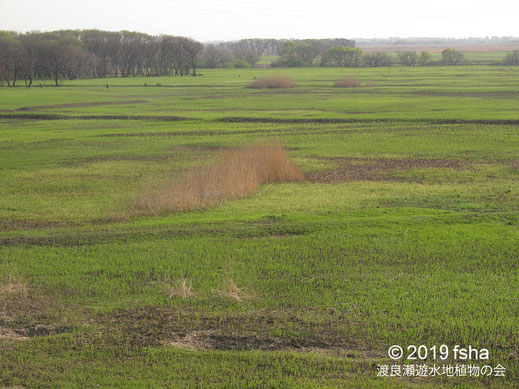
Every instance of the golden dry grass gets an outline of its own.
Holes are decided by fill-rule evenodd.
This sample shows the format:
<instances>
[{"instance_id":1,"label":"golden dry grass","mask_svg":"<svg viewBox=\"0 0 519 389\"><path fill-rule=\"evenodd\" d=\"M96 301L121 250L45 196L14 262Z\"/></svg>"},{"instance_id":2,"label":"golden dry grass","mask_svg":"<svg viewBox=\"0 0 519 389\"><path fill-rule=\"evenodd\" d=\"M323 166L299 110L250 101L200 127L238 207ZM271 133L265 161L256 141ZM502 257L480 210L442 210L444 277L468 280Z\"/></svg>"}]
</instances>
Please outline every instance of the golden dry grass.
<instances>
[{"instance_id":1,"label":"golden dry grass","mask_svg":"<svg viewBox=\"0 0 519 389\"><path fill-rule=\"evenodd\" d=\"M183 278L173 283L169 282L163 282L162 284L167 295L171 298L175 296L185 299L195 296L195 294L192 288L192 283L185 278Z\"/></svg>"},{"instance_id":2,"label":"golden dry grass","mask_svg":"<svg viewBox=\"0 0 519 389\"><path fill-rule=\"evenodd\" d=\"M167 179L156 189L149 186L135 199L135 207L146 214L159 214L176 211L199 209L214 205L226 200L239 198L250 194L263 184L303 181L305 177L301 172L292 162L280 144L267 144L263 145L245 146L241 148L221 152L215 164L211 166L186 169L179 174Z\"/></svg>"},{"instance_id":3,"label":"golden dry grass","mask_svg":"<svg viewBox=\"0 0 519 389\"><path fill-rule=\"evenodd\" d=\"M21 277L17 275L15 271L13 270L6 275L3 279L0 284L0 295L27 295L28 291L28 287L27 283L23 281Z\"/></svg>"},{"instance_id":4,"label":"golden dry grass","mask_svg":"<svg viewBox=\"0 0 519 389\"><path fill-rule=\"evenodd\" d=\"M220 296L225 298L236 302L240 304L247 300L252 300L256 297L254 292L249 290L245 291L245 290L238 287L234 281L229 277L225 282L224 289L216 291Z\"/></svg>"},{"instance_id":5,"label":"golden dry grass","mask_svg":"<svg viewBox=\"0 0 519 389\"><path fill-rule=\"evenodd\" d=\"M293 88L296 86L294 82L290 77L284 76L279 76L277 77L273 77L263 78L255 80L247 85L247 88L263 89L274 88Z\"/></svg>"},{"instance_id":6,"label":"golden dry grass","mask_svg":"<svg viewBox=\"0 0 519 389\"><path fill-rule=\"evenodd\" d=\"M349 77L348 77L336 81L334 85L336 87L346 88L353 87L361 87L361 81L355 78Z\"/></svg>"}]
</instances>

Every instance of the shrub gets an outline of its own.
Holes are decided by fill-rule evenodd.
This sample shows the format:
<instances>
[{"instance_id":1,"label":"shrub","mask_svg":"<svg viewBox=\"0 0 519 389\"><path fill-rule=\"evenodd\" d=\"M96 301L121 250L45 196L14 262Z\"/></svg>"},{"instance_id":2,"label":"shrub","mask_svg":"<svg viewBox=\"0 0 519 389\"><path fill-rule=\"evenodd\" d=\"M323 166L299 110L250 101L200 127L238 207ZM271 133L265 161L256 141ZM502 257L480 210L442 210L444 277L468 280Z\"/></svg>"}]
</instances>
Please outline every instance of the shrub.
<instances>
[{"instance_id":1,"label":"shrub","mask_svg":"<svg viewBox=\"0 0 519 389\"><path fill-rule=\"evenodd\" d=\"M336 81L334 85L336 87L346 88L353 87L361 87L361 81L355 78L348 77Z\"/></svg>"},{"instance_id":2,"label":"shrub","mask_svg":"<svg viewBox=\"0 0 519 389\"><path fill-rule=\"evenodd\" d=\"M186 169L181 174L165 180L158 189L147 188L136 198L135 205L137 209L147 214L158 214L175 211L204 208L229 199L239 198L251 193L263 184L297 181L304 181L304 176L300 171L291 161L282 146L278 144L271 144L267 145L245 146L239 149L227 150L220 154L215 164L211 166Z\"/></svg>"},{"instance_id":3,"label":"shrub","mask_svg":"<svg viewBox=\"0 0 519 389\"><path fill-rule=\"evenodd\" d=\"M454 49L450 48L443 50L441 54L442 56L442 63L446 65L459 65L467 62L465 57L464 54Z\"/></svg>"},{"instance_id":4,"label":"shrub","mask_svg":"<svg viewBox=\"0 0 519 389\"><path fill-rule=\"evenodd\" d=\"M282 76L278 77L272 77L259 79L254 81L247 85L248 88L264 89L271 88L294 88L295 84L293 80L286 76Z\"/></svg>"},{"instance_id":5,"label":"shrub","mask_svg":"<svg viewBox=\"0 0 519 389\"><path fill-rule=\"evenodd\" d=\"M234 59L231 63L234 68L250 68L250 64L247 62L243 60L239 59Z\"/></svg>"}]
</instances>

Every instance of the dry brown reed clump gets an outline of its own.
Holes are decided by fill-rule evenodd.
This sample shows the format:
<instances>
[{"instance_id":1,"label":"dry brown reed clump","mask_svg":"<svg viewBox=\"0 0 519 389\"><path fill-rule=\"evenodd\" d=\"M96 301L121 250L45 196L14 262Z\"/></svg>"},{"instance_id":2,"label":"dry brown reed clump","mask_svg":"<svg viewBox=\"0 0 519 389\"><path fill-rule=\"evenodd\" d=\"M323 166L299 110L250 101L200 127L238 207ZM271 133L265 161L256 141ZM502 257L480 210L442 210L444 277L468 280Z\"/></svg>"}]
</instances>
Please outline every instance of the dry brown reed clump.
<instances>
[{"instance_id":1,"label":"dry brown reed clump","mask_svg":"<svg viewBox=\"0 0 519 389\"><path fill-rule=\"evenodd\" d=\"M515 159L511 161L511 167L514 169L519 171L519 159Z\"/></svg>"},{"instance_id":2,"label":"dry brown reed clump","mask_svg":"<svg viewBox=\"0 0 519 389\"><path fill-rule=\"evenodd\" d=\"M221 152L215 164L211 166L188 168L172 178L168 179L157 189L147 188L136 198L135 207L148 214L158 214L170 212L203 208L216 204L225 200L239 198L250 194L263 184L300 181L304 181L304 176L289 158L281 144L268 144L264 145L246 146Z\"/></svg>"},{"instance_id":3,"label":"dry brown reed clump","mask_svg":"<svg viewBox=\"0 0 519 389\"><path fill-rule=\"evenodd\" d=\"M263 89L272 88L293 88L296 86L294 82L290 77L284 76L280 76L278 77L273 77L263 78L255 80L247 85L247 88Z\"/></svg>"},{"instance_id":4,"label":"dry brown reed clump","mask_svg":"<svg viewBox=\"0 0 519 389\"><path fill-rule=\"evenodd\" d=\"M361 87L361 81L355 78L348 77L336 81L334 86L337 87L345 88L354 87Z\"/></svg>"}]
</instances>

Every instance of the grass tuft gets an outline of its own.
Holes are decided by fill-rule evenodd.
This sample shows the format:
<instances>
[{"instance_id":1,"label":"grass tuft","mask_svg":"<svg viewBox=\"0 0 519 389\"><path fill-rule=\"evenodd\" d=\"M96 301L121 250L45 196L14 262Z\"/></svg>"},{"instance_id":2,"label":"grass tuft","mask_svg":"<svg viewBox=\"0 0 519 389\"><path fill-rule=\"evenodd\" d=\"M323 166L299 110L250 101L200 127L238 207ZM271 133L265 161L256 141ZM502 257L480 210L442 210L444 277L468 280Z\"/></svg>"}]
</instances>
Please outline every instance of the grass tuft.
<instances>
[{"instance_id":1,"label":"grass tuft","mask_svg":"<svg viewBox=\"0 0 519 389\"><path fill-rule=\"evenodd\" d=\"M21 295L25 296L28 292L28 287L27 283L23 281L21 277L17 275L14 271L10 271L4 278L0 284L0 295Z\"/></svg>"},{"instance_id":2,"label":"grass tuft","mask_svg":"<svg viewBox=\"0 0 519 389\"><path fill-rule=\"evenodd\" d=\"M276 88L293 88L296 86L294 82L290 77L284 76L280 76L278 77L273 77L263 78L255 80L247 85L247 88L261 89Z\"/></svg>"},{"instance_id":3,"label":"grass tuft","mask_svg":"<svg viewBox=\"0 0 519 389\"><path fill-rule=\"evenodd\" d=\"M227 278L225 284L224 289L216 291L220 296L225 298L236 302L240 304L247 300L251 300L255 298L254 292L249 291L245 291L239 288L231 278Z\"/></svg>"},{"instance_id":4,"label":"grass tuft","mask_svg":"<svg viewBox=\"0 0 519 389\"><path fill-rule=\"evenodd\" d=\"M185 299L195 296L195 294L192 288L192 283L185 278L179 280L173 284L169 282L162 282L165 291L169 298L173 298L175 296Z\"/></svg>"},{"instance_id":5,"label":"grass tuft","mask_svg":"<svg viewBox=\"0 0 519 389\"><path fill-rule=\"evenodd\" d=\"M265 145L245 146L241 148L222 152L213 166L188 168L174 177L166 179L158 189L153 189L150 185L136 198L135 207L146 214L161 214L169 212L204 208L227 200L239 198L250 194L263 184L300 181L304 181L304 175L292 162L280 144L269 144Z\"/></svg>"}]
</instances>

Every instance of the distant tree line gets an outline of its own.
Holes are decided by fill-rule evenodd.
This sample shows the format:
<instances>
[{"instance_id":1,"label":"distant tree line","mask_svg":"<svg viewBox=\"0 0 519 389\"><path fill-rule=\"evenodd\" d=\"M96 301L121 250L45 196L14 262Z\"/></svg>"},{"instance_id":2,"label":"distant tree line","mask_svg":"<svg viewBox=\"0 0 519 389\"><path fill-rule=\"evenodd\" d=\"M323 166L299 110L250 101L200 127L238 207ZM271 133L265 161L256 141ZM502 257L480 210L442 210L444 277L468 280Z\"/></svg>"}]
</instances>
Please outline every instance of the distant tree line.
<instances>
[{"instance_id":1,"label":"distant tree line","mask_svg":"<svg viewBox=\"0 0 519 389\"><path fill-rule=\"evenodd\" d=\"M64 30L49 32L33 32L22 34L0 30L0 84L15 86L17 81L23 79L26 86L31 86L33 79L53 79L57 86L62 79L150 76L178 76L197 75L197 68L219 68L228 67L241 68L258 66L261 57L270 56L278 57L270 66L279 67L322 66L360 67L371 67L399 65L406 66L458 65L467 63L463 53L449 47L441 53L441 59L433 61L430 52L403 51L395 55L381 52L365 52L356 46L356 41L342 38L331 39L278 40L274 39L243 39L238 41L203 44L187 37L164 35L156 36L130 31L111 32L94 30ZM503 64L519 66L519 50L506 54Z\"/></svg>"},{"instance_id":2,"label":"distant tree line","mask_svg":"<svg viewBox=\"0 0 519 389\"><path fill-rule=\"evenodd\" d=\"M33 78L52 78L57 85L61 79L143 76L186 75L196 75L197 60L204 47L201 43L189 38L168 35L154 36L142 33L128 31L114 32L95 30L63 30L51 32L32 32L24 34L18 34L11 32L0 32L0 82L15 86L18 79L24 79L27 86L31 86Z\"/></svg>"},{"instance_id":3,"label":"distant tree line","mask_svg":"<svg viewBox=\"0 0 519 389\"><path fill-rule=\"evenodd\" d=\"M280 58L270 66L294 66L298 67L303 66L329 66L352 67L387 67L395 65L406 66L438 66L443 65L447 66L462 65L469 64L463 53L452 48L448 48L442 51L439 59L434 60L430 52L424 51L419 52L413 51L402 51L395 54L391 54L383 52L366 52L359 48L352 46L348 46L341 44L327 47L323 45L320 51L313 47L314 42L308 41L295 41L285 42L282 46L280 52ZM503 62L494 64L519 65L519 51L514 51L506 54Z\"/></svg>"},{"instance_id":4,"label":"distant tree line","mask_svg":"<svg viewBox=\"0 0 519 389\"><path fill-rule=\"evenodd\" d=\"M269 55L279 57L269 65L275 67L333 66L346 67L387 67L396 65L405 66L412 66L467 65L468 61L463 53L452 48L448 48L442 51L440 57L435 60L429 51L403 51L392 54L381 52L364 51L355 46L355 41L344 39L316 39L294 40L245 39L239 41L205 45L199 63L199 67L210 68L237 67L254 67L262 56ZM502 64L515 65L519 63L519 52L512 52L507 54Z\"/></svg>"},{"instance_id":5,"label":"distant tree line","mask_svg":"<svg viewBox=\"0 0 519 389\"><path fill-rule=\"evenodd\" d=\"M367 67L387 67L395 65L410 66L453 65L458 65L466 63L464 54L453 49L447 49L442 52L442 56L440 61L433 61L430 53L426 51L422 51L419 53L412 51L407 51L399 52L395 55L382 52L366 52L359 48L352 46L347 46L343 44L328 46L321 47L321 52L315 50L311 52L314 55L308 55L310 43L291 41L284 44L280 52L281 58L272 65L275 66L316 66Z\"/></svg>"}]
</instances>

